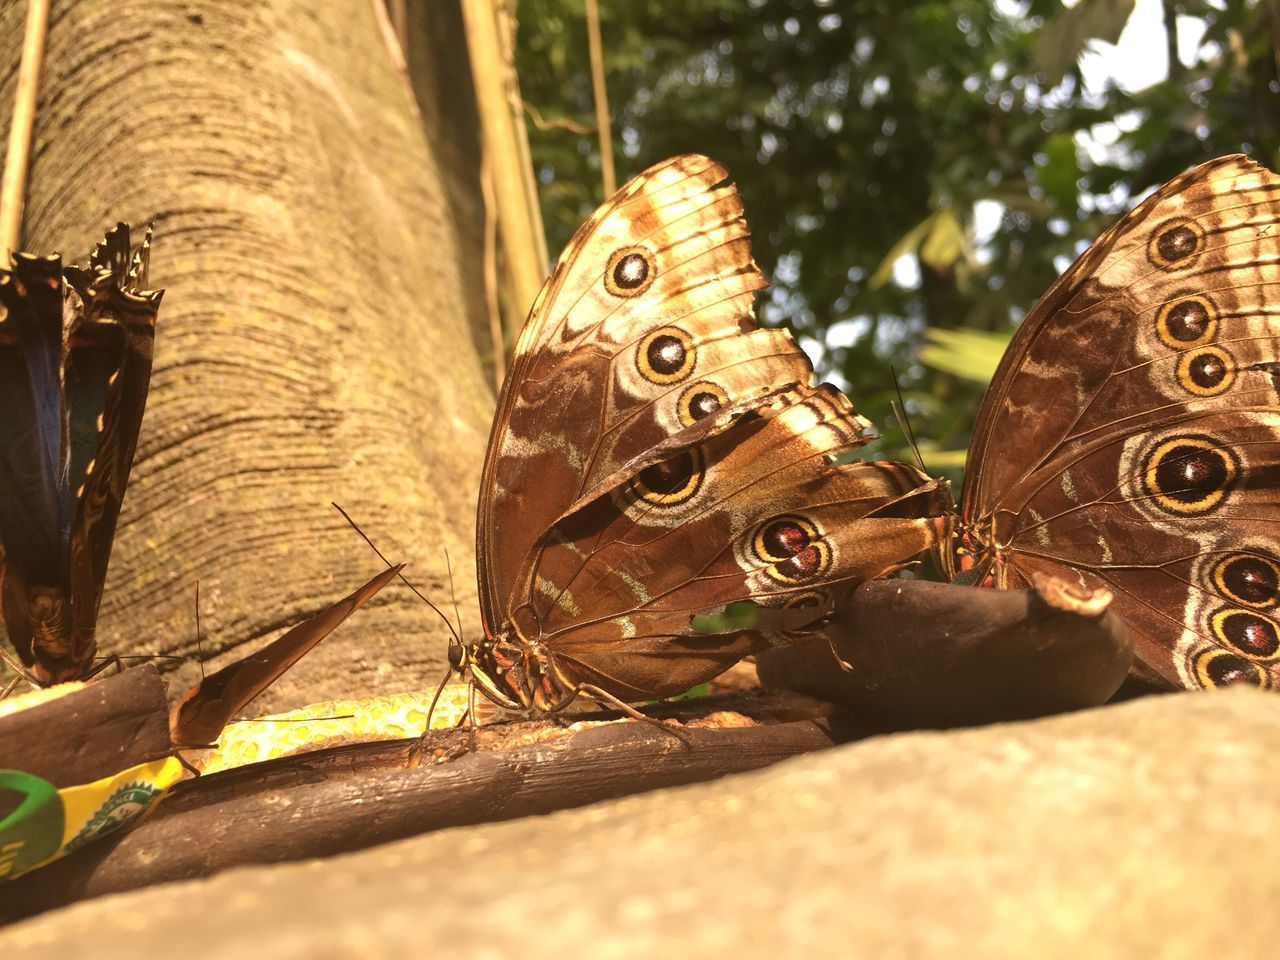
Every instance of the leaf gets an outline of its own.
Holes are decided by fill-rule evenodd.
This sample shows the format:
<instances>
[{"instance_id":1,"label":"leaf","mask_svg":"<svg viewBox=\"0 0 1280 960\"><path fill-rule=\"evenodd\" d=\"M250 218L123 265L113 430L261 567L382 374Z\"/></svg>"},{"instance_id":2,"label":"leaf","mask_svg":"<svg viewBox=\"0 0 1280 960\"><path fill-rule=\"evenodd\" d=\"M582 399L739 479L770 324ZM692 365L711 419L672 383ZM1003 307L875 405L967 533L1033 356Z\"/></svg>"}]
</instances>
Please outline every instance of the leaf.
<instances>
[{"instance_id":1,"label":"leaf","mask_svg":"<svg viewBox=\"0 0 1280 960\"><path fill-rule=\"evenodd\" d=\"M927 443L922 442L919 446L922 459L930 470L939 469L962 469L965 465L968 450L960 449L939 450Z\"/></svg>"},{"instance_id":2,"label":"leaf","mask_svg":"<svg viewBox=\"0 0 1280 960\"><path fill-rule=\"evenodd\" d=\"M1051 135L1044 147L1045 161L1037 170L1037 179L1047 195L1053 199L1059 211L1069 216L1075 216L1078 204L1078 184L1082 175L1072 134L1064 132Z\"/></svg>"},{"instance_id":3,"label":"leaf","mask_svg":"<svg viewBox=\"0 0 1280 960\"><path fill-rule=\"evenodd\" d=\"M695 632L707 634L721 634L730 633L740 630L749 630L757 628L760 607L752 601L741 601L730 604L718 613L712 614L697 615L691 618L691 627Z\"/></svg>"},{"instance_id":4,"label":"leaf","mask_svg":"<svg viewBox=\"0 0 1280 960\"><path fill-rule=\"evenodd\" d=\"M935 270L940 271L948 269L964 256L965 250L964 230L952 207L944 207L935 212L928 235L920 246L919 254L921 261Z\"/></svg>"},{"instance_id":5,"label":"leaf","mask_svg":"<svg viewBox=\"0 0 1280 960\"><path fill-rule=\"evenodd\" d=\"M894 266L901 257L916 253L922 262L936 270L944 270L954 265L965 254L965 241L963 228L952 207L943 207L936 210L901 237L891 248L868 281L869 289L874 290L881 287L891 279Z\"/></svg>"},{"instance_id":6,"label":"leaf","mask_svg":"<svg viewBox=\"0 0 1280 960\"><path fill-rule=\"evenodd\" d=\"M1081 0L1074 6L1064 10L1043 26L1037 42L1033 60L1036 69L1044 75L1046 86L1055 87L1074 65L1090 40L1097 39L1110 43L1117 41L1135 6L1135 0Z\"/></svg>"},{"instance_id":7,"label":"leaf","mask_svg":"<svg viewBox=\"0 0 1280 960\"><path fill-rule=\"evenodd\" d=\"M928 232L936 213L931 215L912 228L895 243L868 281L868 287L873 290L880 288L892 277L893 268L898 259L917 251L921 242Z\"/></svg>"},{"instance_id":8,"label":"leaf","mask_svg":"<svg viewBox=\"0 0 1280 960\"><path fill-rule=\"evenodd\" d=\"M964 329L952 330L928 327L924 332L929 343L920 350L920 361L933 368L966 379L981 383L989 383L1012 336L1011 332L993 332Z\"/></svg>"}]
</instances>

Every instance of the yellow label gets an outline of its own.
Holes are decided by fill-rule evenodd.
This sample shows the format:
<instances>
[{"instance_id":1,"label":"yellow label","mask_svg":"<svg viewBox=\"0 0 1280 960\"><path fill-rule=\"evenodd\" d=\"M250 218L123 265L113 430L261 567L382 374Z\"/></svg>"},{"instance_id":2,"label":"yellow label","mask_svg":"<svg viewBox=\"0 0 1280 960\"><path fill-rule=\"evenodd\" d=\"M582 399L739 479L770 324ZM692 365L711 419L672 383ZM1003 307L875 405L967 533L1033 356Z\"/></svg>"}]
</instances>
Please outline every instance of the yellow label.
<instances>
[{"instance_id":1,"label":"yellow label","mask_svg":"<svg viewBox=\"0 0 1280 960\"><path fill-rule=\"evenodd\" d=\"M24 798L11 813L0 822L0 880L11 879L73 851L109 833L134 826L153 809L173 785L184 777L184 769L176 757L167 757L130 768L92 783L57 789L43 779L22 771L0 770L0 786Z\"/></svg>"}]
</instances>

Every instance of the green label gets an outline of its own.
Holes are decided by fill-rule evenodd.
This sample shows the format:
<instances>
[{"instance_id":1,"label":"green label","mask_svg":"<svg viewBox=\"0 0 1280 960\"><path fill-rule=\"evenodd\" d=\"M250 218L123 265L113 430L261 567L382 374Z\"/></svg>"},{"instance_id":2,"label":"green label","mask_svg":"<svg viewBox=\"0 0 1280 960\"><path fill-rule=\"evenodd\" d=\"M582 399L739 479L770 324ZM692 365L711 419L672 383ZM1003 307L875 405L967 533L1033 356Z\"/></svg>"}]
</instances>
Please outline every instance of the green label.
<instances>
[{"instance_id":1,"label":"green label","mask_svg":"<svg viewBox=\"0 0 1280 960\"><path fill-rule=\"evenodd\" d=\"M0 787L20 793L25 797L18 807L0 822L0 879L25 871L55 855L62 844L65 823L63 805L56 788L44 779L21 771L0 769Z\"/></svg>"}]
</instances>

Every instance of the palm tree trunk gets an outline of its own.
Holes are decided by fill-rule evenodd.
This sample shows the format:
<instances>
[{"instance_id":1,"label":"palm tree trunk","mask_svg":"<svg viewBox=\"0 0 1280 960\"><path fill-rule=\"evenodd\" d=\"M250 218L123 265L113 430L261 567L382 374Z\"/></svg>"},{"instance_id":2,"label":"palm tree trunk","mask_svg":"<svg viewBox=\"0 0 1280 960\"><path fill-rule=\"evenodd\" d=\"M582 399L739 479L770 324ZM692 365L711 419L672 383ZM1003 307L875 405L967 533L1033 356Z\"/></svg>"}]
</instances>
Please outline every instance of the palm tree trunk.
<instances>
[{"instance_id":1,"label":"palm tree trunk","mask_svg":"<svg viewBox=\"0 0 1280 960\"><path fill-rule=\"evenodd\" d=\"M472 338L478 300L473 229L458 229L458 210L475 209L475 172L457 163L458 147L436 148L441 126L423 125L403 76L396 71L370 1L113 0L110 4L65 0L54 4L36 119L23 247L79 259L116 219L156 223L151 279L167 291L160 313L151 393L100 615L99 649L122 654L171 654L186 658L182 680L196 677L193 581L200 579L204 652L218 663L242 654L376 573L382 564L328 504L339 501L434 600L448 606L447 549L468 630L474 631L474 500L493 398ZM392 586L325 642L265 698L264 709L340 695L356 696L420 687L436 679L444 661L445 629L407 589ZM0 118L11 109L22 9L8 3L0 14ZM475 120L449 112L450 138L475 143ZM447 107L428 102L423 113L439 116Z\"/></svg>"}]
</instances>

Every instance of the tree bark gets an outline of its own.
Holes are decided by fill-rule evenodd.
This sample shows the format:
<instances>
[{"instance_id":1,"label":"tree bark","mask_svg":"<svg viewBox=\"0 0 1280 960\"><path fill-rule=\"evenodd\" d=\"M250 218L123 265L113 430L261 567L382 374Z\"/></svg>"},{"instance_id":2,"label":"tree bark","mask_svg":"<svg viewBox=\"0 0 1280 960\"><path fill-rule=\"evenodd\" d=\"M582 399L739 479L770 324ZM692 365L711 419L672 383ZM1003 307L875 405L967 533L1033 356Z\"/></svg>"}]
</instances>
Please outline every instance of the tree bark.
<instances>
[{"instance_id":1,"label":"tree bark","mask_svg":"<svg viewBox=\"0 0 1280 960\"><path fill-rule=\"evenodd\" d=\"M477 187L451 154L444 165L392 61L369 0L311 3L300 0L121 0L107 4L65 0L54 7L37 111L23 247L79 260L116 220L156 224L151 283L167 290L160 313L151 393L98 622L100 650L125 654L173 654L184 658L179 687L197 677L192 582L200 579L205 653L219 666L353 589L382 565L328 504L337 500L429 596L448 607L447 549L466 626L474 633L474 499L493 400L468 325L474 318L474 243L461 250L458 211ZM334 696L362 696L426 685L443 669L446 631L406 589L393 584L262 698L264 711ZM22 5L6 4L0 14L3 114L11 111ZM475 142L474 118L436 105L464 141Z\"/></svg>"}]
</instances>

